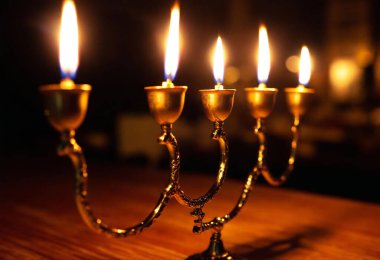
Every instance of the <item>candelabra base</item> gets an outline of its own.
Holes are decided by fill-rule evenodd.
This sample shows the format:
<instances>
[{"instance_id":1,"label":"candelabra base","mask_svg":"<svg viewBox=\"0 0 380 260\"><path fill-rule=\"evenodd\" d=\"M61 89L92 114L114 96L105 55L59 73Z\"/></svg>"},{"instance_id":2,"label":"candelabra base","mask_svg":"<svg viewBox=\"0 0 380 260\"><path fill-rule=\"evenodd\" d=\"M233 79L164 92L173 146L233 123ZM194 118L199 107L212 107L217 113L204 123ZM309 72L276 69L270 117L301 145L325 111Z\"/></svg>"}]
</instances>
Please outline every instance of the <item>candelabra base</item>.
<instances>
[{"instance_id":1,"label":"candelabra base","mask_svg":"<svg viewBox=\"0 0 380 260\"><path fill-rule=\"evenodd\" d=\"M213 233L210 239L210 243L208 247L204 252L193 255L187 258L187 260L239 260L244 259L237 256L233 255L225 249L223 243L221 239L221 234L220 232L217 232Z\"/></svg>"}]
</instances>

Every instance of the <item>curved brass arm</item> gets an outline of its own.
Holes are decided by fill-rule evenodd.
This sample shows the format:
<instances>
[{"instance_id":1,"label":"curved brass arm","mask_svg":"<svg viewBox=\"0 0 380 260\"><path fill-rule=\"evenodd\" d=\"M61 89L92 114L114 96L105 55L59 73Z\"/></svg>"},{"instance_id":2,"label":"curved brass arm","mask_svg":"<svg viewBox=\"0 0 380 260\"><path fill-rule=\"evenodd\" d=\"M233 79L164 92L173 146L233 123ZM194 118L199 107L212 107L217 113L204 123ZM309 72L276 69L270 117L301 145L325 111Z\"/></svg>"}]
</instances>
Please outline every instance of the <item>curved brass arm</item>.
<instances>
[{"instance_id":1,"label":"curved brass arm","mask_svg":"<svg viewBox=\"0 0 380 260\"><path fill-rule=\"evenodd\" d=\"M75 139L75 131L62 133L62 141L58 149L58 154L61 156L68 156L71 160L76 171L76 175L75 195L76 203L82 218L87 225L93 230L115 237L125 237L139 233L145 228L151 226L154 220L159 217L174 192L174 187L171 181L162 192L160 197L155 207L144 220L133 226L124 229L111 227L103 223L101 219L96 217L92 211L87 197L88 195L88 177L87 166L84 155L81 148L77 143Z\"/></svg>"},{"instance_id":2,"label":"curved brass arm","mask_svg":"<svg viewBox=\"0 0 380 260\"><path fill-rule=\"evenodd\" d=\"M246 182L244 186L236 204L232 210L227 214L222 217L216 217L211 221L198 224L197 222L193 229L193 233L199 233L213 228L216 232L220 232L220 230L223 226L225 224L234 218L238 214L245 204L248 198L253 186L257 179L260 173L255 166L249 174L248 174Z\"/></svg>"},{"instance_id":3,"label":"curved brass arm","mask_svg":"<svg viewBox=\"0 0 380 260\"><path fill-rule=\"evenodd\" d=\"M175 187L175 192L174 196L180 204L182 204L192 208L199 209L194 215L198 216L199 214L203 214L201 211L204 205L214 197L220 189L225 179L227 171L228 155L228 143L226 135L223 129L223 122L215 122L212 134L212 138L218 141L219 143L221 154L219 169L217 176L216 181L207 192L207 193L199 197L194 199L187 196L181 188L179 179L180 157L178 149L177 142L175 137L171 131L171 125L162 125L163 132L159 140L160 144L165 144L168 148L171 158L171 179Z\"/></svg>"},{"instance_id":4,"label":"curved brass arm","mask_svg":"<svg viewBox=\"0 0 380 260\"><path fill-rule=\"evenodd\" d=\"M257 165L258 169L262 174L268 183L273 186L279 186L286 182L289 176L292 172L294 168L295 159L298 141L299 133L298 135L300 122L299 117L295 117L291 128L292 136L290 158L289 156L287 169L284 171L280 177L274 177L269 170L265 164L265 154L266 150L265 145L265 135L263 131L262 123L262 119L257 119L257 123L254 131L258 138L259 142L258 160Z\"/></svg>"}]
</instances>

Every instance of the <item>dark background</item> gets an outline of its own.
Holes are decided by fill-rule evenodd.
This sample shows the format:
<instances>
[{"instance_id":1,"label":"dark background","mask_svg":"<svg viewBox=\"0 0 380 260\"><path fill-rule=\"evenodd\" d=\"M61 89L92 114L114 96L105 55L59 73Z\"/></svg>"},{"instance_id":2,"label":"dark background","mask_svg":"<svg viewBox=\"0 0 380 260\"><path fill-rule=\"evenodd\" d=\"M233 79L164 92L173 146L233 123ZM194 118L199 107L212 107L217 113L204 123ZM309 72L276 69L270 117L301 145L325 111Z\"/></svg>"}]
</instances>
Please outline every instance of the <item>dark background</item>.
<instances>
[{"instance_id":1,"label":"dark background","mask_svg":"<svg viewBox=\"0 0 380 260\"><path fill-rule=\"evenodd\" d=\"M228 55L228 65L240 71L239 80L225 86L238 90L234 110L225 125L231 141L231 165L229 176L242 179L255 162L257 144L251 130L254 122L248 114L243 93L244 87L257 85L255 53L259 23L265 23L268 29L272 59L272 66L268 84L281 90L275 110L267 121L270 168L279 173L285 166L289 150L290 127L291 119L287 111L282 90L286 87L297 85L297 75L288 71L284 65L289 56L298 54L303 44L308 44L315 64L310 85L318 92L304 121L295 173L286 185L293 188L376 202L380 202L380 166L378 157L380 150L379 92L380 84L376 76L380 68L378 58L380 27L380 4L376 1L279 0L265 1L190 0L181 2L181 29L182 51L175 84L189 86L184 111L179 121L178 130L190 133L179 140L183 157L183 171L195 171L214 174L217 160L217 146L208 139L211 126L204 117L198 93L199 89L212 88L214 83L208 55L219 33L223 37ZM78 133L79 140L92 161L146 165L151 163L143 153L126 155L119 152L118 120L124 115L147 115L148 109L143 86L160 85L163 80L164 44L172 1L141 0L137 1L76 1L80 36L80 64L75 82L93 85L87 118ZM11 176L4 165L25 164L36 160L54 163L59 160L54 153L58 138L43 116L43 107L38 91L38 85L60 82L57 39L62 1L34 1L8 0L1 3L0 59L1 65L0 120L0 176L5 179ZM361 69L358 98L337 99L331 94L328 70L330 62L338 55L355 59L355 51L363 45L368 46L369 60ZM146 132L153 145L160 131L158 126ZM154 167L168 167L165 154L154 163ZM211 143L204 147L198 143Z\"/></svg>"}]
</instances>

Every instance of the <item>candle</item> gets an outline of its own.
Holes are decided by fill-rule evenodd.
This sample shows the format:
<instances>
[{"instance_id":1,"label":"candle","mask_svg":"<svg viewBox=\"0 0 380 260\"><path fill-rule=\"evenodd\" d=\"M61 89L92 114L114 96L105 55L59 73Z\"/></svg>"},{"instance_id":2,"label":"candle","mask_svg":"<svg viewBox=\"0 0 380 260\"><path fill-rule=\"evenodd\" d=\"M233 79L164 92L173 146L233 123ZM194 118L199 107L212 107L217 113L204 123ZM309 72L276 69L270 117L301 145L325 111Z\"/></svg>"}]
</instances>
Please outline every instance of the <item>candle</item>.
<instances>
[{"instance_id":1,"label":"candle","mask_svg":"<svg viewBox=\"0 0 380 260\"><path fill-rule=\"evenodd\" d=\"M257 87L251 87L245 88L246 99L248 104L249 110L252 116L257 119L259 124L261 121L259 120L266 118L271 112L273 108L278 90L277 88L267 88L266 83L267 82L270 70L270 54L268 36L266 28L264 25L261 25L259 29L259 37L258 58L257 75L259 83Z\"/></svg>"},{"instance_id":2,"label":"candle","mask_svg":"<svg viewBox=\"0 0 380 260\"><path fill-rule=\"evenodd\" d=\"M78 50L78 30L77 17L74 0L64 0L63 4L61 22L59 37L59 56L62 79L59 84L50 84L41 86L40 91L44 100L45 113L52 126L57 130L62 133L62 138L66 139L74 136L76 130L82 123L85 117L87 110L89 97L92 87L87 84L75 84L73 80L75 76L79 63Z\"/></svg>"},{"instance_id":3,"label":"candle","mask_svg":"<svg viewBox=\"0 0 380 260\"><path fill-rule=\"evenodd\" d=\"M266 82L267 82L270 70L270 54L268 36L266 28L264 25L261 25L259 31L259 38L258 59L258 65L257 72L259 84L258 88L265 88L266 86Z\"/></svg>"},{"instance_id":4,"label":"candle","mask_svg":"<svg viewBox=\"0 0 380 260\"><path fill-rule=\"evenodd\" d=\"M220 130L223 125L223 122L227 119L230 114L232 110L234 100L234 96L236 91L235 89L225 89L223 85L222 85L224 77L224 66L225 60L222 40L220 36L218 36L214 51L213 60L213 72L216 83L214 89L199 89L201 95L202 103L206 116L210 121L214 122L215 131L213 133L213 138L218 140L218 135L221 133Z\"/></svg>"},{"instance_id":5,"label":"candle","mask_svg":"<svg viewBox=\"0 0 380 260\"><path fill-rule=\"evenodd\" d=\"M309 51L307 47L303 46L301 50L299 65L299 83L297 87L291 88L285 88L287 102L289 108L291 112L294 116L294 125L298 125L301 116L305 114L309 104L311 103L312 97L314 93L314 89L307 88L305 87L309 82L311 74L311 61Z\"/></svg>"},{"instance_id":6,"label":"candle","mask_svg":"<svg viewBox=\"0 0 380 260\"><path fill-rule=\"evenodd\" d=\"M174 87L173 81L176 74L178 68L179 58L179 51L180 53L179 44L179 28L180 12L179 5L176 1L171 11L171 16L169 29L166 48L165 61L165 70L166 82L163 82L162 87Z\"/></svg>"},{"instance_id":7,"label":"candle","mask_svg":"<svg viewBox=\"0 0 380 260\"><path fill-rule=\"evenodd\" d=\"M214 60L213 69L214 77L216 82L215 89L218 90L223 90L223 84L222 86L224 75L224 52L223 47L222 40L220 36L218 36L218 37L214 53Z\"/></svg>"},{"instance_id":8,"label":"candle","mask_svg":"<svg viewBox=\"0 0 380 260\"><path fill-rule=\"evenodd\" d=\"M78 67L79 61L79 48L77 16L76 11L75 5L74 1L70 0L65 0L63 4L61 22L60 32L59 37L59 54L61 73L62 77L61 86L67 88L73 88L75 85L73 81Z\"/></svg>"},{"instance_id":9,"label":"candle","mask_svg":"<svg viewBox=\"0 0 380 260\"><path fill-rule=\"evenodd\" d=\"M187 86L174 86L173 81L178 68L180 47L179 40L179 25L180 13L179 4L175 3L171 11L170 25L166 44L165 65L165 73L166 81L162 82L162 85L158 86L148 86L144 88L147 94L148 104L151 112L156 121L160 124L165 134L162 137L162 145L167 138L169 138L167 134L171 131L172 124L178 119L182 112L185 100L185 94L187 90Z\"/></svg>"},{"instance_id":10,"label":"candle","mask_svg":"<svg viewBox=\"0 0 380 260\"><path fill-rule=\"evenodd\" d=\"M303 46L301 50L300 60L299 65L299 84L297 88L300 90L302 90L309 82L311 75L311 63L310 54L308 48L305 46Z\"/></svg>"}]
</instances>

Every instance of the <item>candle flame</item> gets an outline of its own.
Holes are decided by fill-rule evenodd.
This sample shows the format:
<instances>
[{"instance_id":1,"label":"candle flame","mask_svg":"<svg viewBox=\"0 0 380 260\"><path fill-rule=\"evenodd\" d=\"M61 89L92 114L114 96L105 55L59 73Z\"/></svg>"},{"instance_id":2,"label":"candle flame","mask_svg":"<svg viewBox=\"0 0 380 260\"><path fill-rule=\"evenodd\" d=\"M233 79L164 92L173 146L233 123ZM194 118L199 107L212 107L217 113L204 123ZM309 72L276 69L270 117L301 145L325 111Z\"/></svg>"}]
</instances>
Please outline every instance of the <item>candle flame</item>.
<instances>
[{"instance_id":1,"label":"candle flame","mask_svg":"<svg viewBox=\"0 0 380 260\"><path fill-rule=\"evenodd\" d=\"M173 81L174 78L177 71L179 60L179 28L180 12L179 5L176 1L171 11L171 15L169 31L167 42L166 50L165 65L165 73L167 81Z\"/></svg>"},{"instance_id":2,"label":"candle flame","mask_svg":"<svg viewBox=\"0 0 380 260\"><path fill-rule=\"evenodd\" d=\"M213 71L215 80L218 85L222 84L223 83L224 73L224 54L222 40L220 36L218 36L218 37L214 54L214 58Z\"/></svg>"},{"instance_id":3,"label":"candle flame","mask_svg":"<svg viewBox=\"0 0 380 260\"><path fill-rule=\"evenodd\" d=\"M268 36L266 28L264 25L261 25L259 31L259 40L258 61L258 72L257 70L258 75L258 79L259 83L265 83L267 80L269 75L270 69L270 54Z\"/></svg>"},{"instance_id":4,"label":"candle flame","mask_svg":"<svg viewBox=\"0 0 380 260\"><path fill-rule=\"evenodd\" d=\"M301 52L300 60L299 65L299 83L302 85L307 85L309 82L311 74L311 60L309 51L307 47L305 46L303 46Z\"/></svg>"},{"instance_id":5,"label":"candle flame","mask_svg":"<svg viewBox=\"0 0 380 260\"><path fill-rule=\"evenodd\" d=\"M75 5L74 1L70 0L65 0L63 4L60 33L59 38L59 55L61 71L62 77L65 79L74 78L79 64L78 30L77 17Z\"/></svg>"}]
</instances>

